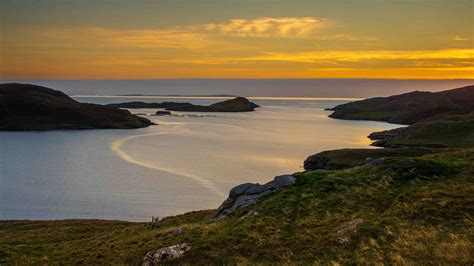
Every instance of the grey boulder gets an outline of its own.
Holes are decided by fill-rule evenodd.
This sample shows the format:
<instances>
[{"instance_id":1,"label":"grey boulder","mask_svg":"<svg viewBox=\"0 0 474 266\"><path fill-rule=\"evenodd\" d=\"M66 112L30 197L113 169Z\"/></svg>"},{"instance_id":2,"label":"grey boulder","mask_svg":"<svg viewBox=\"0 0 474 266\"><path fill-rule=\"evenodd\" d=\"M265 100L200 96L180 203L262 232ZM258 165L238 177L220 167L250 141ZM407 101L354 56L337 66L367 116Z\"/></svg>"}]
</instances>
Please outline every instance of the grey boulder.
<instances>
[{"instance_id":1,"label":"grey boulder","mask_svg":"<svg viewBox=\"0 0 474 266\"><path fill-rule=\"evenodd\" d=\"M185 253L191 250L191 245L188 243L182 243L175 245L166 247L155 250L149 251L144 257L142 265L144 266L157 265L163 262L172 260L180 257Z\"/></svg>"},{"instance_id":2,"label":"grey boulder","mask_svg":"<svg viewBox=\"0 0 474 266\"><path fill-rule=\"evenodd\" d=\"M262 185L251 183L245 183L237 186L231 189L229 193L229 197L220 205L217 211L217 215L216 215L218 219L223 218L232 213L236 210L240 208L248 206L256 203L258 199L264 196L281 191L284 188L293 185L295 182L295 178L291 175L283 175L275 177L272 181Z\"/></svg>"}]
</instances>

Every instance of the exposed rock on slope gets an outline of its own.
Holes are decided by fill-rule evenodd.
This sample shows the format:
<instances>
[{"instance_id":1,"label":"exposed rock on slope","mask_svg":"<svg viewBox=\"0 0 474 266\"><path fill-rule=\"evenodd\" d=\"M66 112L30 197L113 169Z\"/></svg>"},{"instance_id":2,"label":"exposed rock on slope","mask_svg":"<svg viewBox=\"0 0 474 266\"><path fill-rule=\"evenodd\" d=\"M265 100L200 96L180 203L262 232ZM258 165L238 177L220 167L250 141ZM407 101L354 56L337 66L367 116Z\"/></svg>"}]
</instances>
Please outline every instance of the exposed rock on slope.
<instances>
[{"instance_id":1,"label":"exposed rock on slope","mask_svg":"<svg viewBox=\"0 0 474 266\"><path fill-rule=\"evenodd\" d=\"M162 248L148 252L144 257L142 265L145 266L151 266L158 265L163 262L170 261L176 259L180 257L185 253L191 250L191 245L187 243L181 243L183 244L179 244L167 247Z\"/></svg>"},{"instance_id":2,"label":"exposed rock on slope","mask_svg":"<svg viewBox=\"0 0 474 266\"><path fill-rule=\"evenodd\" d=\"M222 218L232 213L236 210L240 208L248 206L257 203L258 198L280 191L284 188L293 185L295 182L295 178L290 175L282 175L274 178L274 180L262 185L258 184L250 183L245 183L237 186L231 189L229 193L229 197L222 203L218 209L217 214L217 218Z\"/></svg>"},{"instance_id":3,"label":"exposed rock on slope","mask_svg":"<svg viewBox=\"0 0 474 266\"><path fill-rule=\"evenodd\" d=\"M131 102L111 104L107 105L110 106L124 108L164 108L167 110L176 111L199 112L245 112L254 111L254 109L260 107L254 103L243 97L236 97L236 98L213 104L208 106L196 105L189 103L171 102L155 103L135 102Z\"/></svg>"},{"instance_id":4,"label":"exposed rock on slope","mask_svg":"<svg viewBox=\"0 0 474 266\"><path fill-rule=\"evenodd\" d=\"M132 114L128 111L96 104L79 103L60 91L40 86L28 84L10 83L0 84L0 130L42 130L65 129L126 128L138 128L148 126L152 124L149 120Z\"/></svg>"}]
</instances>

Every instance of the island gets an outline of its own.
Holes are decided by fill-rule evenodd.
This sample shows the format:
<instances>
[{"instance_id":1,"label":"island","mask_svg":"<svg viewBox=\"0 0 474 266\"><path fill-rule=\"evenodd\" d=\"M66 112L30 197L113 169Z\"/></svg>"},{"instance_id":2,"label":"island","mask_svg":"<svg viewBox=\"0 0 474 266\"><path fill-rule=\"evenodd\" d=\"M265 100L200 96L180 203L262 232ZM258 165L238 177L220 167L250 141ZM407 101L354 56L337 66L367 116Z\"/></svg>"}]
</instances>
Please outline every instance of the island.
<instances>
[{"instance_id":1,"label":"island","mask_svg":"<svg viewBox=\"0 0 474 266\"><path fill-rule=\"evenodd\" d=\"M6 264L131 264L154 265L162 263L190 265L225 264L338 264L343 265L364 264L444 264L467 265L474 261L474 244L472 240L474 233L474 149L469 139L449 140L453 136L431 132L439 128L428 126L426 134L418 135L408 146L400 145L391 148L347 149L322 152L309 157L304 164L306 169L300 172L276 176L266 184L243 183L231 189L228 196L216 210L201 210L141 223L95 220L36 221L0 221L0 262ZM473 114L463 106L474 103L467 100L456 103L447 113L445 108L430 111L431 115L423 115L403 130L415 130L418 124L463 121ZM356 119L369 119L372 108L364 107L366 115L358 115ZM398 117L401 110L395 109L386 113L384 117ZM423 147L434 140L447 146ZM469 127L463 127L464 133L472 136L473 130ZM380 110L374 110L373 119L380 120ZM447 128L445 132L459 136L456 130ZM345 118L354 117L347 109ZM433 134L436 138L422 139ZM356 106L365 106L359 102Z\"/></svg>"},{"instance_id":2,"label":"island","mask_svg":"<svg viewBox=\"0 0 474 266\"><path fill-rule=\"evenodd\" d=\"M0 84L0 130L18 131L29 130L48 130L95 129L125 129L146 127L153 124L150 120L132 114L128 111L113 107L87 103L81 103L71 98L62 92L48 88L31 84L11 83Z\"/></svg>"},{"instance_id":3,"label":"island","mask_svg":"<svg viewBox=\"0 0 474 266\"><path fill-rule=\"evenodd\" d=\"M200 105L195 105L190 103L182 102L167 102L157 103L135 102L129 102L109 104L108 106L133 109L134 108L164 108L165 110L174 111L197 112L249 112L253 111L260 106L250 101L244 97L236 97L236 98L227 100L206 106Z\"/></svg>"}]
</instances>

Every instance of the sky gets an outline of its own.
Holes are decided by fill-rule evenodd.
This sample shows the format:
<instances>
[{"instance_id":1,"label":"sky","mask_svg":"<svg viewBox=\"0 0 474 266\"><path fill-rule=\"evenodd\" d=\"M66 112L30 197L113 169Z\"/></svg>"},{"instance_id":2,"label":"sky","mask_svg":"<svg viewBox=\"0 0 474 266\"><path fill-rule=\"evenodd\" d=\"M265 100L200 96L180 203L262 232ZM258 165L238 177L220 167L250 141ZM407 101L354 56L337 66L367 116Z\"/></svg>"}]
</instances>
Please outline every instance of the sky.
<instances>
[{"instance_id":1,"label":"sky","mask_svg":"<svg viewBox=\"0 0 474 266\"><path fill-rule=\"evenodd\" d=\"M164 78L372 78L395 79L474 79L474 0L359 0L355 1L329 0L157 0L0 0L0 79L141 79Z\"/></svg>"}]
</instances>

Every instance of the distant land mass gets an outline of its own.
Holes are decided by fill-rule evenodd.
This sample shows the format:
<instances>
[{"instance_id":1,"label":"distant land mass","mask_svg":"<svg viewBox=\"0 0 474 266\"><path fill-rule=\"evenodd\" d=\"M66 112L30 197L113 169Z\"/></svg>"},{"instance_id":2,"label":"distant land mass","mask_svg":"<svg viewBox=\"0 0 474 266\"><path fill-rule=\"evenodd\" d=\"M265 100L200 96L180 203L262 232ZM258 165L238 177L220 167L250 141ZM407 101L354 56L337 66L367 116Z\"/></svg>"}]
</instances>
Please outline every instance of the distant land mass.
<instances>
[{"instance_id":1,"label":"distant land mass","mask_svg":"<svg viewBox=\"0 0 474 266\"><path fill-rule=\"evenodd\" d=\"M10 83L0 84L0 130L42 130L65 129L112 129L139 128L148 126L153 123L147 119L132 114L128 111L108 106L84 103L80 103L72 99L63 92L40 86L28 84Z\"/></svg>"},{"instance_id":2,"label":"distant land mass","mask_svg":"<svg viewBox=\"0 0 474 266\"><path fill-rule=\"evenodd\" d=\"M409 127L399 128L381 132L372 133L369 138L376 141L372 145L387 147L410 146L441 147L474 147L474 85L435 93L418 91L387 97L380 97L353 102L337 106L329 110L335 111L329 116L333 118L352 120L372 120L411 125Z\"/></svg>"},{"instance_id":3,"label":"distant land mass","mask_svg":"<svg viewBox=\"0 0 474 266\"><path fill-rule=\"evenodd\" d=\"M171 94L164 95L154 94L122 94L120 95L113 95L116 96L128 96L147 97L238 97L237 95L223 94L213 94L209 95L203 94L204 95L194 94L189 95Z\"/></svg>"},{"instance_id":4,"label":"distant land mass","mask_svg":"<svg viewBox=\"0 0 474 266\"><path fill-rule=\"evenodd\" d=\"M378 96L388 96L417 90L426 91L440 91L474 84L474 79L435 80L397 79L323 78L316 79L280 78L254 79L216 78L212 79L200 78L190 78L186 79L131 79L109 80L105 79L83 80L4 80L3 82L12 82L31 83L56 89L64 92L69 95L125 95L129 94L142 95L237 95L247 97L253 96L258 97L300 97L333 98L366 98Z\"/></svg>"},{"instance_id":5,"label":"distant land mass","mask_svg":"<svg viewBox=\"0 0 474 266\"><path fill-rule=\"evenodd\" d=\"M170 111L202 112L249 112L254 110L260 106L254 103L243 97L236 97L236 98L227 100L209 105L210 106L196 105L190 103L176 102L148 103L144 102L128 102L120 103L108 104L108 106L123 108L164 108Z\"/></svg>"}]
</instances>

